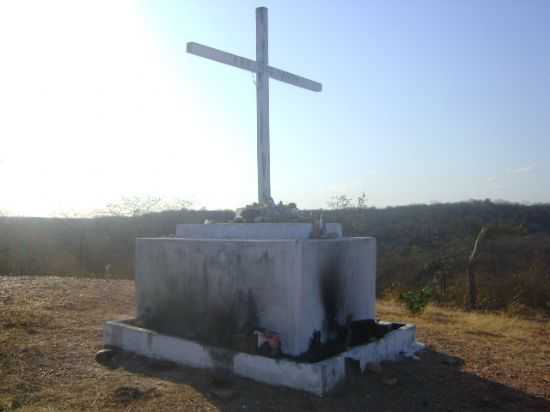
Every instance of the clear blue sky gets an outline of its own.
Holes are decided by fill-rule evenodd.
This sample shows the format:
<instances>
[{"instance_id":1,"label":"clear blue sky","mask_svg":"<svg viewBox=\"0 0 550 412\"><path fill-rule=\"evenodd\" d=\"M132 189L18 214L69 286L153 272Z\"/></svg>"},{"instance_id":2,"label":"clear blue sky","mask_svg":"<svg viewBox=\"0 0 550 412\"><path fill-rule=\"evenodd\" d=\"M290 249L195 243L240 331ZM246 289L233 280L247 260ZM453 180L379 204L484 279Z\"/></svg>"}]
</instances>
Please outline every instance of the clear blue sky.
<instances>
[{"instance_id":1,"label":"clear blue sky","mask_svg":"<svg viewBox=\"0 0 550 412\"><path fill-rule=\"evenodd\" d=\"M194 41L254 59L255 52L255 6L269 7L270 65L322 82L324 89L318 94L271 80L271 130L272 192L275 200L296 201L300 207L324 207L331 195L367 193L368 203L377 206L486 198L550 203L550 23L550 1L349 1L261 1L183 1L132 2L128 8L100 2L96 14L82 13L59 36L75 34L74 49L92 50L99 69L73 81L77 86L101 72L110 82L97 79L85 96L96 96L101 102L85 110L106 110L91 122L100 125L107 117L113 137L96 138L104 130L100 127L84 136L72 134L73 145L60 140L61 160L81 155L68 166L73 169L89 168L82 185L73 182L64 187L61 168L48 182L56 188L56 199L40 210L6 202L8 210L26 214L50 214L65 208L84 210L91 205L90 188L97 206L125 195L144 194L189 198L198 206L235 208L256 199L255 147L256 143L255 97L253 74L184 53L186 41ZM0 153L1 179L17 179L18 172L9 168L10 153ZM137 101L142 103L119 123L117 111ZM135 70L143 72L118 91L118 87ZM110 54L103 54L104 44L116 44ZM55 122L49 125L52 139L57 139ZM52 145L44 145L40 155L47 157ZM95 43L107 26L104 43ZM67 22L75 11L66 6ZM100 166L106 156L109 172ZM106 109L102 102L116 102ZM60 48L60 60L68 49ZM82 28L79 18L90 23ZM71 105L78 107L79 94ZM145 43L148 54L140 54ZM101 151L93 142L100 141ZM32 185L32 178L22 184Z\"/></svg>"}]
</instances>

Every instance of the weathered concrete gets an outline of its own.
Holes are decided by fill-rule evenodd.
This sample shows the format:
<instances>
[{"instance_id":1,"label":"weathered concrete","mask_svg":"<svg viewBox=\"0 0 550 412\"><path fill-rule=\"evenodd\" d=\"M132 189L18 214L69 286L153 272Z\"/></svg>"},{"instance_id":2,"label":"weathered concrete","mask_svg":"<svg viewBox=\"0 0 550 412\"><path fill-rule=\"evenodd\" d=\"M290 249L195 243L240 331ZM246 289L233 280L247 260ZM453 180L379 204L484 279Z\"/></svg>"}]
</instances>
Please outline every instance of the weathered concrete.
<instances>
[{"instance_id":1,"label":"weathered concrete","mask_svg":"<svg viewBox=\"0 0 550 412\"><path fill-rule=\"evenodd\" d=\"M327 231L334 234L328 239L312 239L312 224L228 224L178 225L176 238L144 238L136 240L136 265L137 321L105 323L104 343L150 357L169 360L192 367L222 369L261 382L304 390L319 395L324 395L345 379L347 359L355 360L363 370L368 363L394 359L402 355L409 356L422 347L416 340L415 325L380 324L368 320L375 319L376 240L370 237L358 238L341 238L341 225L327 225ZM251 332L258 328L264 328L280 335L282 354L304 360L325 359L318 362L299 362L286 357L273 358L256 355L256 340ZM332 353L342 352L328 358L324 349Z\"/></svg>"},{"instance_id":2,"label":"weathered concrete","mask_svg":"<svg viewBox=\"0 0 550 412\"><path fill-rule=\"evenodd\" d=\"M232 239L255 240L296 239L306 239L311 238L313 230L313 223L223 223L221 224L179 224L176 228L176 237L180 237L190 239ZM325 232L328 237L334 238L338 238L342 237L342 226L338 223L325 223Z\"/></svg>"},{"instance_id":3,"label":"weathered concrete","mask_svg":"<svg viewBox=\"0 0 550 412\"><path fill-rule=\"evenodd\" d=\"M302 390L321 396L326 394L346 379L346 359L353 359L359 362L362 371L368 363L397 359L403 356L411 356L417 351L423 348L423 345L416 342L416 329L414 325L405 325L387 334L378 341L355 347L334 357L315 363L306 363L236 352L197 343L186 339L163 335L150 330L130 325L125 322L107 321L104 330L104 340L105 344L153 358L168 360L183 365L199 368L220 369L264 383Z\"/></svg>"},{"instance_id":4,"label":"weathered concrete","mask_svg":"<svg viewBox=\"0 0 550 412\"><path fill-rule=\"evenodd\" d=\"M166 238L136 239L136 280L138 315L163 332L220 345L236 334L245 333L251 327L262 327L280 333L283 353L297 357L307 351L314 332L320 332L321 341L325 342L335 322L344 324L348 316L354 320L375 319L376 239L368 237L363 238L250 240Z\"/></svg>"}]
</instances>

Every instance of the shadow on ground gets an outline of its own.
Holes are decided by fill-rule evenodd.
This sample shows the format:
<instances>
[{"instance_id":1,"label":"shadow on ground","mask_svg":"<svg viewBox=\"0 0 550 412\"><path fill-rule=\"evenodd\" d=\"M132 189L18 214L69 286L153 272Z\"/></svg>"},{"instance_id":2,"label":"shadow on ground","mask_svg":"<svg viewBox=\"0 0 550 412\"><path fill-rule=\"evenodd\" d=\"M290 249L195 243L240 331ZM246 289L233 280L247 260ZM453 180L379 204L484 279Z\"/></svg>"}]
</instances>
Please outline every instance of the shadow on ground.
<instances>
[{"instance_id":1,"label":"shadow on ground","mask_svg":"<svg viewBox=\"0 0 550 412\"><path fill-rule=\"evenodd\" d=\"M286 412L297 411L486 411L490 410L507 411L550 411L550 401L527 394L511 387L487 380L462 370L463 360L430 350L426 350L420 354L420 360L410 360L383 363L381 373L366 372L362 374L351 373L347 383L340 390L325 398L321 398L294 390L263 385L249 380L190 368L182 368L170 363L150 361L146 358L122 352L113 359L113 365L133 373L191 386L203 394L208 401L223 411L257 411L282 410ZM122 389L131 393L131 388Z\"/></svg>"}]
</instances>

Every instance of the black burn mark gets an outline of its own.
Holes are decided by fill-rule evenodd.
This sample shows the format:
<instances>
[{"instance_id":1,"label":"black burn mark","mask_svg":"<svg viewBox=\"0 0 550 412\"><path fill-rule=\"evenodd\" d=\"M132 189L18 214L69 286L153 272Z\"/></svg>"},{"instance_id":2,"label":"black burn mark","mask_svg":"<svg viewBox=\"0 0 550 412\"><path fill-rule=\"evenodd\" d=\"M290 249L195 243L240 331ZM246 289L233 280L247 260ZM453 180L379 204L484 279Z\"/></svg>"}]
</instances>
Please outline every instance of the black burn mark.
<instances>
[{"instance_id":1,"label":"black burn mark","mask_svg":"<svg viewBox=\"0 0 550 412\"><path fill-rule=\"evenodd\" d=\"M383 338L386 334L403 326L403 324L395 323L388 324L379 322L372 319L349 321L348 326L337 326L338 333L333 337L322 343L320 339L321 335L319 331L315 331L312 335L308 351L298 357L292 358L298 361L313 363L321 361L342 353L353 347L369 343Z\"/></svg>"},{"instance_id":2,"label":"black burn mark","mask_svg":"<svg viewBox=\"0 0 550 412\"><path fill-rule=\"evenodd\" d=\"M267 250L263 252L258 261L259 261L260 264L269 264L270 262L270 257L268 252Z\"/></svg>"},{"instance_id":3,"label":"black burn mark","mask_svg":"<svg viewBox=\"0 0 550 412\"><path fill-rule=\"evenodd\" d=\"M143 319L144 326L160 333L197 341L210 345L233 349L242 346L242 340L251 335L258 324L258 308L251 290L245 291L238 291L229 305L208 305L207 295L208 281L203 279L205 290L198 294L191 293L197 289L185 288L179 299L167 299L159 305L153 313Z\"/></svg>"},{"instance_id":4,"label":"black burn mark","mask_svg":"<svg viewBox=\"0 0 550 412\"><path fill-rule=\"evenodd\" d=\"M321 293L321 301L324 312L324 328L327 336L330 337L339 333L337 319L338 308L341 303L341 283L339 274L335 263L330 263L323 271L320 277L321 283L320 287Z\"/></svg>"},{"instance_id":5,"label":"black burn mark","mask_svg":"<svg viewBox=\"0 0 550 412\"><path fill-rule=\"evenodd\" d=\"M213 346L249 352L255 350L255 336L253 332L259 325L258 306L252 290L248 288L241 288L238 281L241 270L241 255L237 253L226 253L227 259L216 258L204 259L192 273L183 272L168 278L155 302L155 306L140 320L144 326L160 333L184 338ZM273 267L273 258L265 251L257 257L261 268L267 267L267 272ZM231 275L225 278L226 282L232 279L229 285L216 285L224 278L213 276L220 271ZM230 286L233 292L215 299L216 290L225 290ZM227 251L221 250L220 255ZM164 296L162 302L159 296Z\"/></svg>"},{"instance_id":6,"label":"black burn mark","mask_svg":"<svg viewBox=\"0 0 550 412\"><path fill-rule=\"evenodd\" d=\"M352 347L368 343L380 339L389 332L403 326L399 324L382 324L372 319L358 320L353 320L351 315L347 316L344 324L338 323L338 313L343 303L343 294L341 277L336 263L329 263L321 273L320 280L321 301L324 312L324 322L322 331L316 331L311 335L308 351L294 359L306 362L318 362L346 351Z\"/></svg>"},{"instance_id":7,"label":"black burn mark","mask_svg":"<svg viewBox=\"0 0 550 412\"><path fill-rule=\"evenodd\" d=\"M234 357L237 353L236 352L220 348L214 348L210 347L212 348L208 348L208 351L212 360L214 364L214 368L224 370L228 369L229 370L233 370L233 361Z\"/></svg>"}]
</instances>

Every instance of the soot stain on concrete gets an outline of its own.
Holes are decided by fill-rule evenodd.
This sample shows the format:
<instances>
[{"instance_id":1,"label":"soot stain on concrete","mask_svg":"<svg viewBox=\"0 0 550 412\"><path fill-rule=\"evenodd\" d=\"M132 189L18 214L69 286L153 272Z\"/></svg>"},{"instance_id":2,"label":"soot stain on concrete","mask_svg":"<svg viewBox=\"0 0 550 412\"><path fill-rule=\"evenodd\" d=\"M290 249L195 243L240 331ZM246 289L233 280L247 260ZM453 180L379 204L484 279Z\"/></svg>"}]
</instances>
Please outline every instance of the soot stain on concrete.
<instances>
[{"instance_id":1,"label":"soot stain on concrete","mask_svg":"<svg viewBox=\"0 0 550 412\"><path fill-rule=\"evenodd\" d=\"M341 293L341 281L336 264L330 262L323 270L320 277L320 281L321 301L324 313L324 330L322 335L329 337L338 332L338 326L337 319L338 309L341 303L342 298Z\"/></svg>"},{"instance_id":2,"label":"soot stain on concrete","mask_svg":"<svg viewBox=\"0 0 550 412\"><path fill-rule=\"evenodd\" d=\"M142 318L144 326L157 332L193 340L207 344L227 348L235 348L239 346L237 337L251 336L254 329L258 327L258 309L252 290L242 291L237 291L229 305L201 305L200 301L207 298L208 282L207 277L203 276L204 287L203 292L198 294L194 293L192 288L183 286L180 299L166 299L157 307L156 312Z\"/></svg>"},{"instance_id":3,"label":"soot stain on concrete","mask_svg":"<svg viewBox=\"0 0 550 412\"><path fill-rule=\"evenodd\" d=\"M227 350L222 348L204 347L208 352L212 360L214 368L233 370L233 359L238 353L232 350Z\"/></svg>"},{"instance_id":4,"label":"soot stain on concrete","mask_svg":"<svg viewBox=\"0 0 550 412\"><path fill-rule=\"evenodd\" d=\"M338 326L338 332L334 337L329 339L325 342L321 342L319 331L315 331L311 336L309 350L297 357L289 357L299 362L315 363L337 355L346 351L353 347L376 341L382 339L386 334L405 325L396 323L382 323L372 319L364 319L366 320L351 321L347 327L342 326Z\"/></svg>"}]
</instances>

